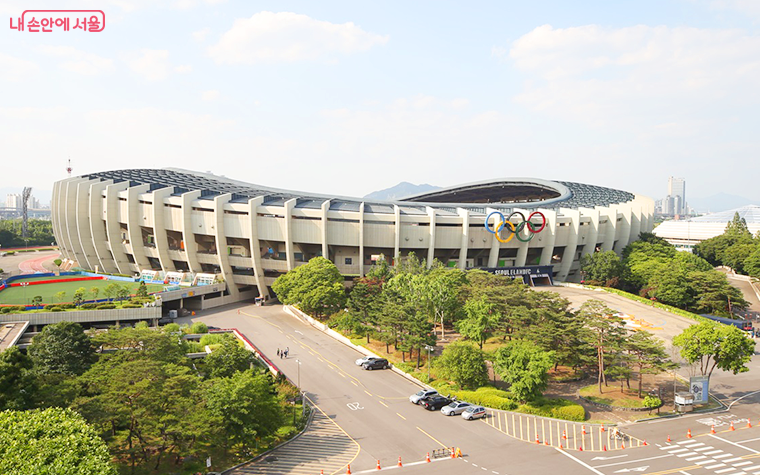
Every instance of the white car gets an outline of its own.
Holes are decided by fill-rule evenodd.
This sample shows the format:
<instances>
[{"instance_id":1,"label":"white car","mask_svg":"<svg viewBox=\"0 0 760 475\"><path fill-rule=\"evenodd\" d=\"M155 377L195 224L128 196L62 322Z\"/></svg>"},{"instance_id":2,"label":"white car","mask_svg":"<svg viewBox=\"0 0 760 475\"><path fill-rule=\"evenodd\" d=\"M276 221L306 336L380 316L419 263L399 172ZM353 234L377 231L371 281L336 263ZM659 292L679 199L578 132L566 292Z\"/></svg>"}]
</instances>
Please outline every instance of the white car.
<instances>
[{"instance_id":1,"label":"white car","mask_svg":"<svg viewBox=\"0 0 760 475\"><path fill-rule=\"evenodd\" d=\"M485 417L486 411L484 407L478 406L471 406L467 408L461 413L462 417L466 420L471 420Z\"/></svg>"},{"instance_id":2,"label":"white car","mask_svg":"<svg viewBox=\"0 0 760 475\"><path fill-rule=\"evenodd\" d=\"M355 363L358 367L375 360L380 358L376 356L365 356L361 358L360 358L355 361Z\"/></svg>"},{"instance_id":3,"label":"white car","mask_svg":"<svg viewBox=\"0 0 760 475\"><path fill-rule=\"evenodd\" d=\"M447 416L452 416L463 413L467 408L472 406L470 403L458 401L454 401L449 404L441 408L442 413Z\"/></svg>"},{"instance_id":4,"label":"white car","mask_svg":"<svg viewBox=\"0 0 760 475\"><path fill-rule=\"evenodd\" d=\"M409 397L410 402L414 404L419 404L421 399L428 397L439 395L437 391L433 389L424 389L426 390L421 390L414 394Z\"/></svg>"}]
</instances>

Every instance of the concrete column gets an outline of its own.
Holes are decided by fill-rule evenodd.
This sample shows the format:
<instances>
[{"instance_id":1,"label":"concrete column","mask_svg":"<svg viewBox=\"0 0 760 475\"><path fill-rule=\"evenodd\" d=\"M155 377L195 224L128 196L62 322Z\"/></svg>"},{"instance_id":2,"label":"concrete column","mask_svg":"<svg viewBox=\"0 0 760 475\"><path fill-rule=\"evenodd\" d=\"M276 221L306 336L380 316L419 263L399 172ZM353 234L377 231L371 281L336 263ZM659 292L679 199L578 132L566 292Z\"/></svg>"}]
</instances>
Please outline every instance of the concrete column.
<instances>
[{"instance_id":1,"label":"concrete column","mask_svg":"<svg viewBox=\"0 0 760 475\"><path fill-rule=\"evenodd\" d=\"M491 247L489 253L488 263L488 267L498 267L498 256L500 248L500 242L496 238L494 233L491 237ZM498 224L500 219L498 215L496 215L491 218L491 220L488 224L493 230ZM493 208L486 208L486 218L491 212L500 211Z\"/></svg>"},{"instance_id":2,"label":"concrete column","mask_svg":"<svg viewBox=\"0 0 760 475\"><path fill-rule=\"evenodd\" d=\"M427 256L427 267L430 268L434 260L435 243L436 233L436 209L428 206L426 209L430 221L429 240L429 244Z\"/></svg>"},{"instance_id":3,"label":"concrete column","mask_svg":"<svg viewBox=\"0 0 760 475\"><path fill-rule=\"evenodd\" d=\"M153 229L156 248L161 266L164 271L176 271L176 268L172 260L169 256L168 249L169 244L165 224L166 209L164 205L164 199L169 196L174 192L174 187L168 187L159 189L153 191Z\"/></svg>"},{"instance_id":4,"label":"concrete column","mask_svg":"<svg viewBox=\"0 0 760 475\"><path fill-rule=\"evenodd\" d=\"M322 218L321 221L321 233L322 255L325 259L330 259L329 255L329 251L327 238L328 218L328 213L330 206L330 200L325 200L321 205Z\"/></svg>"},{"instance_id":5,"label":"concrete column","mask_svg":"<svg viewBox=\"0 0 760 475\"><path fill-rule=\"evenodd\" d=\"M263 203L264 196L258 196L249 200L249 220L250 244L255 281L259 291L260 296L269 299L268 289L263 280L264 273L261 260L260 242L258 235L258 225L257 221L258 215L258 206Z\"/></svg>"},{"instance_id":6,"label":"concrete column","mask_svg":"<svg viewBox=\"0 0 760 475\"><path fill-rule=\"evenodd\" d=\"M292 237L292 210L296 204L297 199L293 198L285 202L283 207L284 209L284 223L285 227L284 231L286 252L287 266L288 270L291 270L295 268L294 252L294 247Z\"/></svg>"},{"instance_id":7,"label":"concrete column","mask_svg":"<svg viewBox=\"0 0 760 475\"><path fill-rule=\"evenodd\" d=\"M106 185L106 209L104 210L103 217L106 221L106 232L115 264L119 273L129 275L133 275L126 253L125 247L121 233L120 223L123 218L126 221L129 218L120 216L120 209L119 192L128 189L128 182L123 182Z\"/></svg>"},{"instance_id":8,"label":"concrete column","mask_svg":"<svg viewBox=\"0 0 760 475\"><path fill-rule=\"evenodd\" d=\"M361 202L359 208L359 276L365 276L364 267L364 217L365 203Z\"/></svg>"},{"instance_id":9,"label":"concrete column","mask_svg":"<svg viewBox=\"0 0 760 475\"><path fill-rule=\"evenodd\" d=\"M59 195L61 188L62 181L55 181L53 185L51 204L51 215L52 227L56 242L59 246L62 259L69 259L69 251L63 244L63 240L61 224L62 218L59 211L59 207L61 203Z\"/></svg>"},{"instance_id":10,"label":"concrete column","mask_svg":"<svg viewBox=\"0 0 760 475\"><path fill-rule=\"evenodd\" d=\"M600 217L607 217L607 222L605 228L605 237L602 246L602 250L605 251L613 250L614 243L616 238L618 225L617 219L618 215L617 207L613 205L613 206L602 208L600 210Z\"/></svg>"},{"instance_id":11,"label":"concrete column","mask_svg":"<svg viewBox=\"0 0 760 475\"><path fill-rule=\"evenodd\" d=\"M462 270L466 270L468 248L469 246L469 219L470 217L469 210L462 208L457 208L457 213L462 219L462 229L460 245L460 250L458 268Z\"/></svg>"},{"instance_id":12,"label":"concrete column","mask_svg":"<svg viewBox=\"0 0 760 475\"><path fill-rule=\"evenodd\" d=\"M552 261L553 253L556 241L557 229L557 214L556 210L550 209L540 211L544 214L546 221L546 227L539 233L535 239L539 239L543 247L540 259L540 265L552 265Z\"/></svg>"},{"instance_id":13,"label":"concrete column","mask_svg":"<svg viewBox=\"0 0 760 475\"><path fill-rule=\"evenodd\" d=\"M214 214L215 222L214 229L217 248L217 252L218 264L220 268L227 287L228 292L234 302L238 294L237 286L234 282L231 266L229 262L228 249L226 238L226 234L224 231L224 205L229 202L232 197L232 193L214 196Z\"/></svg>"},{"instance_id":14,"label":"concrete column","mask_svg":"<svg viewBox=\"0 0 760 475\"><path fill-rule=\"evenodd\" d=\"M642 228L642 220L645 219L642 212L642 207L641 203L637 201L634 201L630 203L631 209L631 228L628 243L632 242L637 240Z\"/></svg>"},{"instance_id":15,"label":"concrete column","mask_svg":"<svg viewBox=\"0 0 760 475\"><path fill-rule=\"evenodd\" d=\"M528 250L531 242L522 242L518 240L516 235L514 239L513 237L513 242L516 241L519 243L518 251L515 260L515 267L521 267L526 265ZM516 209L513 211L518 211L524 214L527 219L531 211L528 211L520 209ZM529 234L526 228L521 233L523 236Z\"/></svg>"},{"instance_id":16,"label":"concrete column","mask_svg":"<svg viewBox=\"0 0 760 475\"><path fill-rule=\"evenodd\" d=\"M618 205L622 218L618 226L617 239L617 245L614 249L615 253L621 254L623 249L629 242L631 229L631 206L628 202L624 204Z\"/></svg>"},{"instance_id":17,"label":"concrete column","mask_svg":"<svg viewBox=\"0 0 760 475\"><path fill-rule=\"evenodd\" d=\"M582 208L581 211L581 216L588 217L591 219L589 232L587 233L587 237L580 243L584 245L582 257L588 255L593 254L595 250L595 246L598 238L599 230L599 222L600 214L598 209Z\"/></svg>"},{"instance_id":18,"label":"concrete column","mask_svg":"<svg viewBox=\"0 0 760 475\"><path fill-rule=\"evenodd\" d=\"M395 223L394 250L394 265L398 266L400 262L400 243L401 221L400 207L394 204Z\"/></svg>"},{"instance_id":19,"label":"concrete column","mask_svg":"<svg viewBox=\"0 0 760 475\"><path fill-rule=\"evenodd\" d=\"M579 238L579 233L580 211L576 209L570 209L562 208L561 211L562 215L570 218L570 231L568 234L568 242L565 249L560 266L560 269L557 276L557 280L564 281L566 280L571 267L574 260Z\"/></svg>"},{"instance_id":20,"label":"concrete column","mask_svg":"<svg viewBox=\"0 0 760 475\"><path fill-rule=\"evenodd\" d=\"M76 191L76 210L77 232L80 247L83 251L83 258L87 268L94 271L96 266L100 267L100 263L98 259L97 254L93 240L90 211L91 196L90 195L90 188L93 183L97 183L96 179L79 182Z\"/></svg>"},{"instance_id":21,"label":"concrete column","mask_svg":"<svg viewBox=\"0 0 760 475\"><path fill-rule=\"evenodd\" d=\"M142 238L142 232L140 226L146 221L141 211L139 202L140 194L148 192L151 185L145 184L127 188L128 227L129 237L132 249L133 256L137 265L140 270L152 268L148 260L144 250L144 244Z\"/></svg>"},{"instance_id":22,"label":"concrete column","mask_svg":"<svg viewBox=\"0 0 760 475\"><path fill-rule=\"evenodd\" d=\"M113 246L107 234L106 226L103 225L106 219L106 211L104 208L104 202L103 193L108 185L112 185L112 180L92 183L90 186L89 214L90 218L90 233L100 268L103 272L112 273L119 273L119 270L108 248L109 244ZM120 237L117 244L121 245Z\"/></svg>"},{"instance_id":23,"label":"concrete column","mask_svg":"<svg viewBox=\"0 0 760 475\"><path fill-rule=\"evenodd\" d=\"M202 272L202 267L198 260L197 253L197 244L195 240L195 235L192 223L192 210L194 201L199 198L201 192L196 190L181 194L182 204L182 235L185 252L190 271L196 274Z\"/></svg>"},{"instance_id":24,"label":"concrete column","mask_svg":"<svg viewBox=\"0 0 760 475\"><path fill-rule=\"evenodd\" d=\"M79 223L77 217L77 209L78 205L77 198L78 184L87 181L80 178L73 178L65 180L62 197L65 201L63 211L65 218L63 222L64 230L64 239L66 244L70 250L73 259L81 266L88 266L79 238Z\"/></svg>"}]
</instances>

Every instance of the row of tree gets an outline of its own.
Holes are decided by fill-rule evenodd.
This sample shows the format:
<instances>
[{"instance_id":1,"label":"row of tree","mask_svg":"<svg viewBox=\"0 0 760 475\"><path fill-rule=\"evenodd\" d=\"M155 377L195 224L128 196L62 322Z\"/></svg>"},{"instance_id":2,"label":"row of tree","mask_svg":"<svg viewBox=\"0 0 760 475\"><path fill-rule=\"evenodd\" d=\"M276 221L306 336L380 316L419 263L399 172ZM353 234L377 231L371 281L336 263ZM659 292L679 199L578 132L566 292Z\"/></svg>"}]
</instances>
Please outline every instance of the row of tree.
<instances>
[{"instance_id":1,"label":"row of tree","mask_svg":"<svg viewBox=\"0 0 760 475\"><path fill-rule=\"evenodd\" d=\"M728 223L725 232L721 235L706 240L696 245L693 252L715 266L727 266L733 269L738 273L744 274L760 278L760 232L753 237L747 226L746 220L736 213L732 221Z\"/></svg>"},{"instance_id":2,"label":"row of tree","mask_svg":"<svg viewBox=\"0 0 760 475\"><path fill-rule=\"evenodd\" d=\"M70 409L81 415L106 442L113 458L132 474L136 469L162 471L179 469L190 458L198 464L212 454L226 460L250 453L259 442L273 436L285 421L287 399L294 397L293 388L282 382L275 382L267 372L253 365L252 355L232 336L223 337L213 352L204 361L193 364L186 357L188 346L176 324L156 330L141 324L134 328L114 329L89 337L78 324L66 322L47 326L34 339L26 355L15 347L0 353L0 410L25 410L56 407Z\"/></svg>"},{"instance_id":3,"label":"row of tree","mask_svg":"<svg viewBox=\"0 0 760 475\"><path fill-rule=\"evenodd\" d=\"M9 220L0 220L0 246L4 248L17 247L22 247L27 244L37 246L45 246L50 245L55 242L52 229L52 221L40 219L28 219L28 239L25 241L22 237L22 218Z\"/></svg>"},{"instance_id":4,"label":"row of tree","mask_svg":"<svg viewBox=\"0 0 760 475\"><path fill-rule=\"evenodd\" d=\"M731 285L725 275L713 269L713 265L699 255L676 251L674 247L662 239L650 233L641 233L640 239L627 246L624 250L621 259L614 251L596 252L583 257L581 261L581 270L585 283L619 288L670 305L698 313L708 313L720 315L730 315L734 309L745 309L748 304L739 290Z\"/></svg>"}]
</instances>

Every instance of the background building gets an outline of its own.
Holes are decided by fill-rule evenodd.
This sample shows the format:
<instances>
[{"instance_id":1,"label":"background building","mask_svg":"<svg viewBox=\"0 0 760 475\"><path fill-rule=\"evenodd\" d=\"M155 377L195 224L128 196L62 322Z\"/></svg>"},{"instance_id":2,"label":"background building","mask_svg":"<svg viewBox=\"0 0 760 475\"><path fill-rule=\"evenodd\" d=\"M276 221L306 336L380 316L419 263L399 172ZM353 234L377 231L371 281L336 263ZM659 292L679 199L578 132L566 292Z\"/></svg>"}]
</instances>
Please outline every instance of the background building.
<instances>
[{"instance_id":1,"label":"background building","mask_svg":"<svg viewBox=\"0 0 760 475\"><path fill-rule=\"evenodd\" d=\"M735 209L691 218L684 220L673 220L665 221L655 228L653 233L674 245L677 249L690 252L696 244L710 238L723 234L729 222L733 220L736 213L746 220L747 227L752 234L760 232L760 206L754 205L749 205Z\"/></svg>"},{"instance_id":2,"label":"background building","mask_svg":"<svg viewBox=\"0 0 760 475\"><path fill-rule=\"evenodd\" d=\"M435 258L450 267L507 267L533 265L552 265L555 280L579 280L579 258L596 250L620 251L643 231L652 231L654 206L651 199L623 191L577 183L518 178L492 180L431 191L393 202L321 195L268 188L213 175L175 169L138 169L101 172L55 182L52 205L53 228L67 266L132 275L147 269L219 274L228 285L218 304L270 294L270 286L277 276L320 255L331 259L347 279L364 274L381 255L396 263L412 252L431 263ZM497 223L501 212L520 233L500 232L500 241L483 224L491 213L491 226Z\"/></svg>"},{"instance_id":3,"label":"background building","mask_svg":"<svg viewBox=\"0 0 760 475\"><path fill-rule=\"evenodd\" d=\"M668 194L663 199L656 201L656 212L661 215L682 217L691 214L686 198L686 181L682 178L669 177L668 182Z\"/></svg>"}]
</instances>

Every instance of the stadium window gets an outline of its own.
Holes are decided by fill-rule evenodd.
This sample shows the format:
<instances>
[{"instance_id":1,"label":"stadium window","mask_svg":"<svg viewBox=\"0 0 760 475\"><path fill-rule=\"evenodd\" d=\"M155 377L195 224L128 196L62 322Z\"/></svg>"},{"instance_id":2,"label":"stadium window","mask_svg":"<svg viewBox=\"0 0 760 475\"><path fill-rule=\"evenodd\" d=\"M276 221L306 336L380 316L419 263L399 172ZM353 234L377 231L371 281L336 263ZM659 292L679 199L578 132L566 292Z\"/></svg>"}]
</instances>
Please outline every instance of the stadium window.
<instances>
[{"instance_id":1,"label":"stadium window","mask_svg":"<svg viewBox=\"0 0 760 475\"><path fill-rule=\"evenodd\" d=\"M352 258L345 258L345 265L352 265Z\"/></svg>"}]
</instances>

